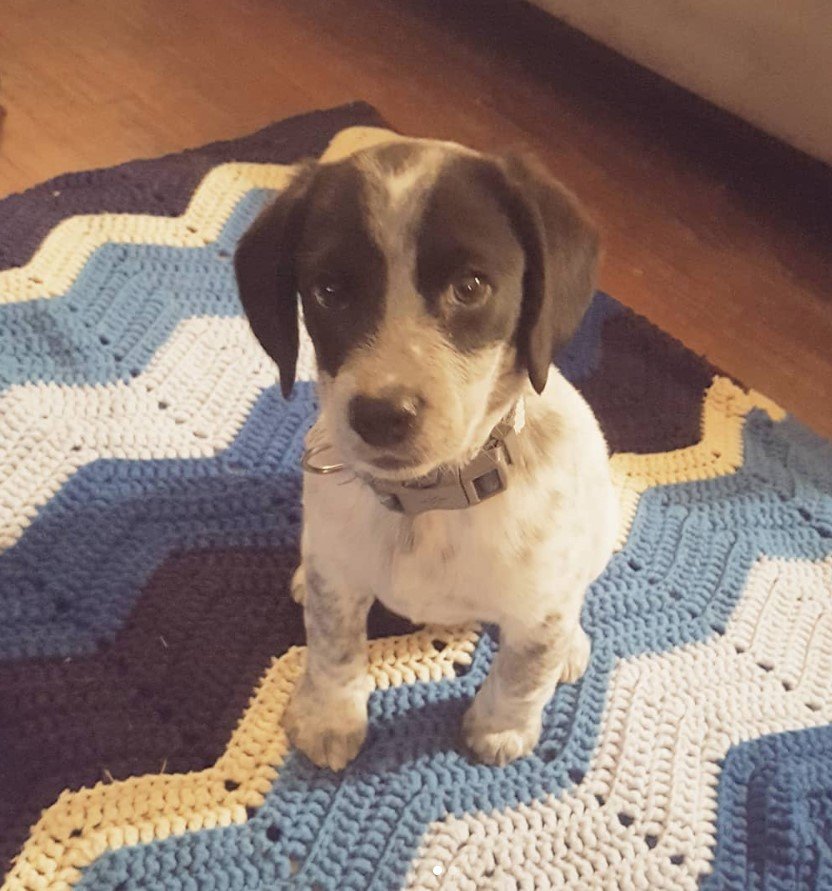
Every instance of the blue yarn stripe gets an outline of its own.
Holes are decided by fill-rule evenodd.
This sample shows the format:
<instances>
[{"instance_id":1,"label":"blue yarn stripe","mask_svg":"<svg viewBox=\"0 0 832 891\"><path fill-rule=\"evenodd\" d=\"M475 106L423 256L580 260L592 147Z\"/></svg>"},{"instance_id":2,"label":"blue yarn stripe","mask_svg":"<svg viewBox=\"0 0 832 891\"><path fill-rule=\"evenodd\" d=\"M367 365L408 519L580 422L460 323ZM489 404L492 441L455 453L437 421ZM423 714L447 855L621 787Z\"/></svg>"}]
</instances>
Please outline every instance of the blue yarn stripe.
<instances>
[{"instance_id":1,"label":"blue yarn stripe","mask_svg":"<svg viewBox=\"0 0 832 891\"><path fill-rule=\"evenodd\" d=\"M718 790L717 841L713 871L702 883L702 891L744 891L749 888L764 891L789 891L793 889L832 889L832 726L769 735L731 747L725 759Z\"/></svg>"},{"instance_id":2,"label":"blue yarn stripe","mask_svg":"<svg viewBox=\"0 0 832 891\"><path fill-rule=\"evenodd\" d=\"M142 371L181 321L194 316L230 317L241 314L231 260L236 242L273 191L253 189L240 199L216 241L201 248L137 244L106 244L96 249L66 293L52 298L0 305L0 391L16 383L39 382L86 385L126 381Z\"/></svg>"},{"instance_id":3,"label":"blue yarn stripe","mask_svg":"<svg viewBox=\"0 0 832 891\"><path fill-rule=\"evenodd\" d=\"M145 582L172 551L200 548L297 543L299 535L300 459L304 437L315 415L314 385L300 382L287 404L276 386L263 391L233 444L215 458L158 460L100 460L82 467L43 508L16 544L0 555L0 591L16 592L5 600L8 611L0 625L0 659L42 656L77 656L90 652L117 632L130 612Z\"/></svg>"}]
</instances>

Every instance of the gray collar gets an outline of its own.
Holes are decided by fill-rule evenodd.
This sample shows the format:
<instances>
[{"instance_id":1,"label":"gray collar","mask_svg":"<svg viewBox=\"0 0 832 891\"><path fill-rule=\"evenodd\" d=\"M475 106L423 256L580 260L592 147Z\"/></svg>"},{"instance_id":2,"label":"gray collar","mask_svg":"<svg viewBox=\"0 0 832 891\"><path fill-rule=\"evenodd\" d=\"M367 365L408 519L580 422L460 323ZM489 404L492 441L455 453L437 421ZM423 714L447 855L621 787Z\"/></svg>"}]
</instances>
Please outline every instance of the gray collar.
<instances>
[{"instance_id":1,"label":"gray collar","mask_svg":"<svg viewBox=\"0 0 832 891\"><path fill-rule=\"evenodd\" d=\"M517 438L524 425L524 406L522 398L493 429L487 441L466 465L459 468L441 467L418 479L401 482L384 480L361 474L359 478L371 488L383 505L392 511L411 516L433 510L456 510L471 507L506 490L508 483L507 467L517 461ZM344 465L319 466L310 461L318 449L306 451L301 465L306 472L330 473L345 469Z\"/></svg>"}]
</instances>

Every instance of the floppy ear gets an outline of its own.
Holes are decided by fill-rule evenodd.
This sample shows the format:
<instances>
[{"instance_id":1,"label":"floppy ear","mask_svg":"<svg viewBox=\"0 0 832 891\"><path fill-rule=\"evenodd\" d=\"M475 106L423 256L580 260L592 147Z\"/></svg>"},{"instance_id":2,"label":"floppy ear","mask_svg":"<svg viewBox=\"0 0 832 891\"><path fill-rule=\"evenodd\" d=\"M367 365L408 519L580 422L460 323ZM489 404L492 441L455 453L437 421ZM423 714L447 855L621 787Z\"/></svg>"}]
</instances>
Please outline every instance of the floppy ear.
<instances>
[{"instance_id":1,"label":"floppy ear","mask_svg":"<svg viewBox=\"0 0 832 891\"><path fill-rule=\"evenodd\" d=\"M299 345L297 293L294 258L302 227L308 189L314 175L315 164L311 163L301 168L283 192L263 210L239 241L233 258L240 299L254 334L261 345L278 366L283 397L290 395L294 384Z\"/></svg>"},{"instance_id":2,"label":"floppy ear","mask_svg":"<svg viewBox=\"0 0 832 891\"><path fill-rule=\"evenodd\" d=\"M532 385L539 394L544 389L553 357L570 339L575 332L591 300L599 252L597 232L576 197L540 167L526 160L507 156L500 163L512 191L511 214L526 253L523 302L518 330L518 359L526 365Z\"/></svg>"}]
</instances>

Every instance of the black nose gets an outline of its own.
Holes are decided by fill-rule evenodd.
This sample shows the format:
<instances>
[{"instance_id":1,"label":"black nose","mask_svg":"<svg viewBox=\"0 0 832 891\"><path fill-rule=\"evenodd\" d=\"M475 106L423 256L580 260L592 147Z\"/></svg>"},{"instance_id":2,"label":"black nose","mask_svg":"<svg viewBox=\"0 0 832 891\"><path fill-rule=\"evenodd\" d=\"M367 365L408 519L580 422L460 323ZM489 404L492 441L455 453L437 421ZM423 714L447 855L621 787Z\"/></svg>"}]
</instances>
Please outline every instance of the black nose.
<instances>
[{"instance_id":1,"label":"black nose","mask_svg":"<svg viewBox=\"0 0 832 891\"><path fill-rule=\"evenodd\" d=\"M349 405L349 420L352 427L367 444L381 448L390 447L400 444L413 434L417 428L422 400L414 394L403 390L386 391L379 397L359 395L352 398Z\"/></svg>"}]
</instances>

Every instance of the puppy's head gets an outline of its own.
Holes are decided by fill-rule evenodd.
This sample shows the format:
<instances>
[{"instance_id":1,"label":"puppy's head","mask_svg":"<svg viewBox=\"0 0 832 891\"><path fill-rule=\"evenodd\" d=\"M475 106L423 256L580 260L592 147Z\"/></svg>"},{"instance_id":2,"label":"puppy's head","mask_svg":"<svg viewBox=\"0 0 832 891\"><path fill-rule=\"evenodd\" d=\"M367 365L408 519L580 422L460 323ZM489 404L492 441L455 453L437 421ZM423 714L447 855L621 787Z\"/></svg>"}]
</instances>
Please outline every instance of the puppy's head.
<instances>
[{"instance_id":1,"label":"puppy's head","mask_svg":"<svg viewBox=\"0 0 832 891\"><path fill-rule=\"evenodd\" d=\"M370 148L337 163L304 165L286 190L263 212L240 241L234 261L241 298L256 337L278 365L283 393L291 393L298 352L298 296L319 365L321 405L328 429L343 457L380 477L414 478L441 464L464 463L529 380L538 393L544 389L552 354L572 336L591 297L598 239L572 194L546 176L520 160L484 156L448 143L414 140Z\"/></svg>"}]
</instances>

